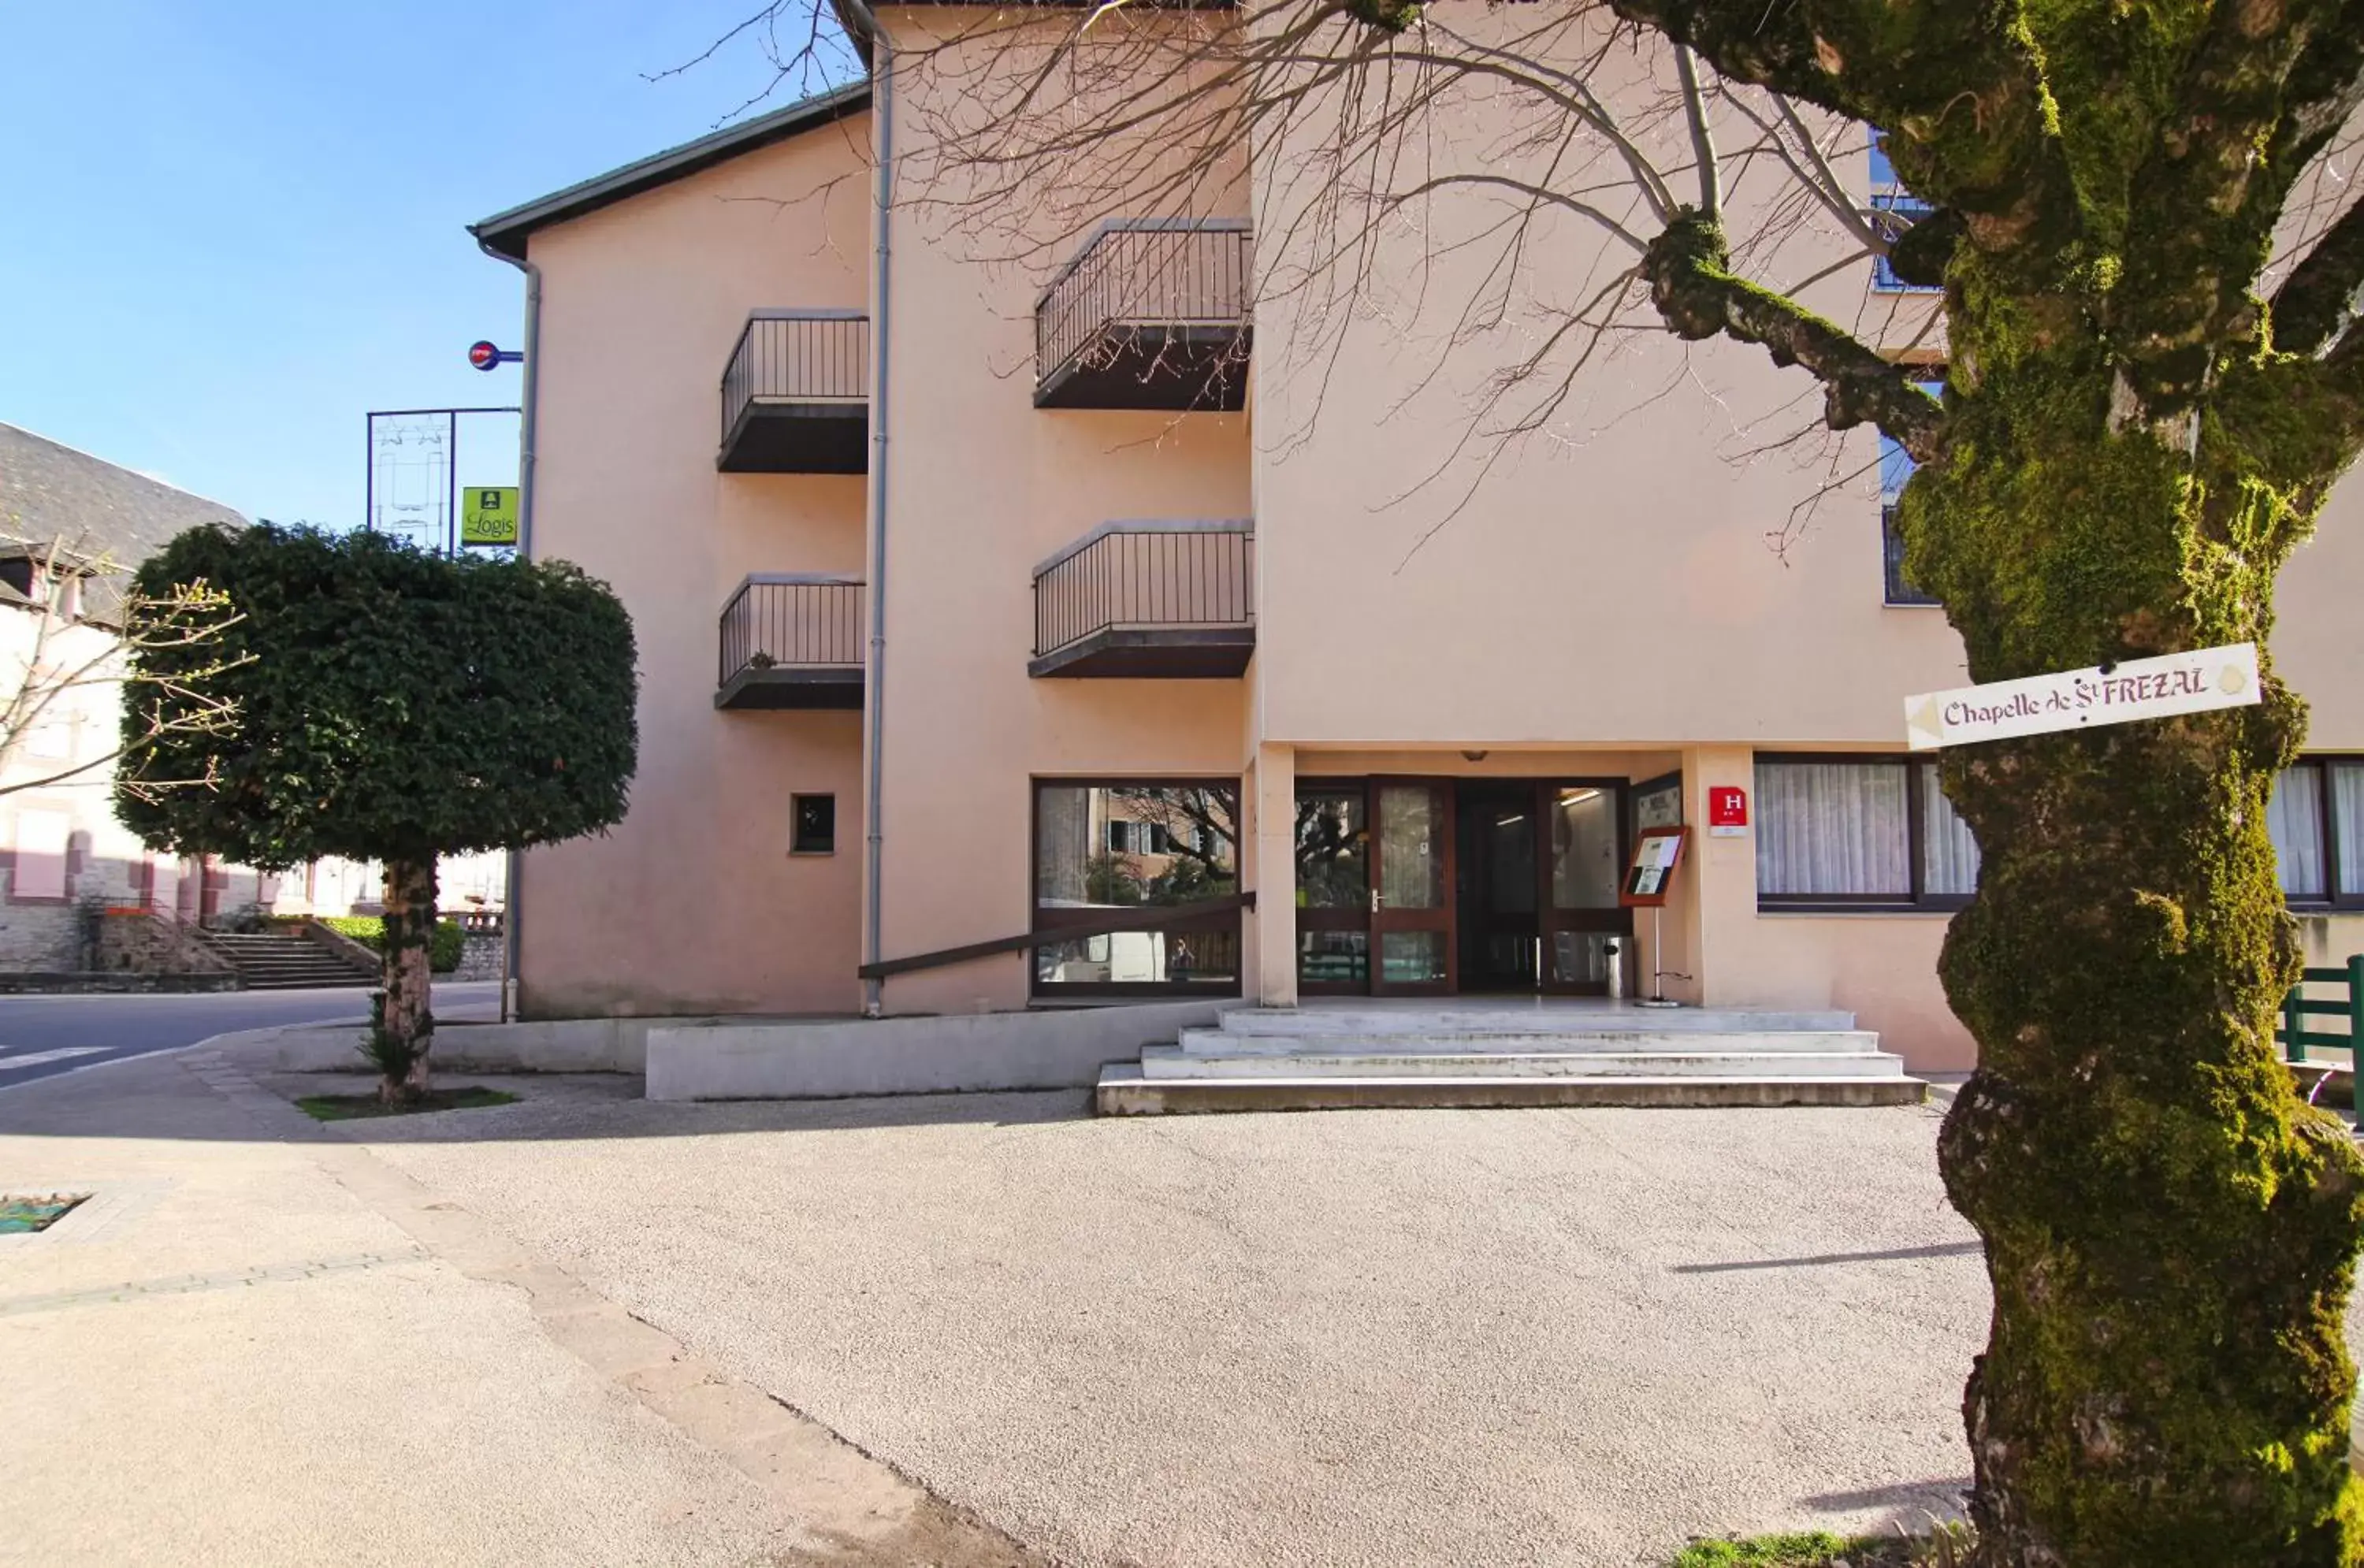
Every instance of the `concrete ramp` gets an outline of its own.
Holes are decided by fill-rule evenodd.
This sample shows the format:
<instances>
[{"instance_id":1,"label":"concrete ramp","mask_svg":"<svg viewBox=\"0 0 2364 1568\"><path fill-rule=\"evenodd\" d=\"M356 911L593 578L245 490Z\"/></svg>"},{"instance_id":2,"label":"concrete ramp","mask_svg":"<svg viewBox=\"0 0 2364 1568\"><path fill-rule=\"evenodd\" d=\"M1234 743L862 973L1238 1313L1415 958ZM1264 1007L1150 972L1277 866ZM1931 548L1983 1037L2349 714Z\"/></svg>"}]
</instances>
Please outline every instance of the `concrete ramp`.
<instances>
[{"instance_id":1,"label":"concrete ramp","mask_svg":"<svg viewBox=\"0 0 2364 1568\"><path fill-rule=\"evenodd\" d=\"M820 1021L714 1020L647 1029L646 1096L652 1100L784 1099L1091 1087L1109 1063L1137 1061L1152 1044L1173 1041L1188 1029L1211 1028L1240 1003L1236 998L997 1013Z\"/></svg>"}]
</instances>

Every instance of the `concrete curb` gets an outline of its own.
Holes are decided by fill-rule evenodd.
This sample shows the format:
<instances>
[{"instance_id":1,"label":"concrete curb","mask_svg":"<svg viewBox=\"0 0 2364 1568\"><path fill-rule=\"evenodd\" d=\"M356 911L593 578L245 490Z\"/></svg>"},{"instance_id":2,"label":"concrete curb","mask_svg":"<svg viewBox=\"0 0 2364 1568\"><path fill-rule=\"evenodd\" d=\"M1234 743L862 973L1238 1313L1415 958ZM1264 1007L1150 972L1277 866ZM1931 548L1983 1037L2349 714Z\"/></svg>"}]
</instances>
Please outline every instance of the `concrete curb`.
<instances>
[{"instance_id":1,"label":"concrete curb","mask_svg":"<svg viewBox=\"0 0 2364 1568\"><path fill-rule=\"evenodd\" d=\"M601 1073L639 1074L644 1069L647 1039L652 1027L680 1020L611 1018L578 1020L544 1020L507 1023L454 1021L439 1024L434 1038L433 1061L438 1071L492 1073ZM360 1031L368 1022L366 1017L278 1027L270 1070L291 1072L374 1072L360 1053Z\"/></svg>"}]
</instances>

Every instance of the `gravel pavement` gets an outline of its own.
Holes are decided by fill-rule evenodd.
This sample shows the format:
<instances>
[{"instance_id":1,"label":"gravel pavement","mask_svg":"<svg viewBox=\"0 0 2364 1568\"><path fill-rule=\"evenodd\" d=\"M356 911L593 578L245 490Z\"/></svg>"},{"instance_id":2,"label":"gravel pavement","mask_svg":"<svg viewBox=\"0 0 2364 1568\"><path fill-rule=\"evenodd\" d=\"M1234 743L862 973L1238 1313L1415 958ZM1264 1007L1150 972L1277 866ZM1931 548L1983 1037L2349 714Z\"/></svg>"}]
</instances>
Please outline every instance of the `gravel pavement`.
<instances>
[{"instance_id":1,"label":"gravel pavement","mask_svg":"<svg viewBox=\"0 0 2364 1568\"><path fill-rule=\"evenodd\" d=\"M369 1129L378 1156L485 1218L721 1365L1060 1562L1132 1568L1254 1564L1631 1564L1660 1562L1689 1535L1785 1528L1870 1529L1949 1510L1968 1473L1957 1399L1986 1321L1982 1260L1936 1182L1934 1109L1425 1111L1091 1120L1075 1094L786 1105L660 1106L628 1098L629 1082L519 1080L527 1105Z\"/></svg>"}]
</instances>

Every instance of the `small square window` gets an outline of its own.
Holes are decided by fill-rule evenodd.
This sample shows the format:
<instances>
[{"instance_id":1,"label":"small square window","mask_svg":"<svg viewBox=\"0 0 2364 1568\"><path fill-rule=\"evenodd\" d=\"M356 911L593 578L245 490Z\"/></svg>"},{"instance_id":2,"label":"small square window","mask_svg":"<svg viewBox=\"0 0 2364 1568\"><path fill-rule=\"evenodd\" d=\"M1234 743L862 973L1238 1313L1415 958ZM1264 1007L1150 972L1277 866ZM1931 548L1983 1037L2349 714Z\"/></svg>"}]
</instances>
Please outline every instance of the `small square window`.
<instances>
[{"instance_id":1,"label":"small square window","mask_svg":"<svg viewBox=\"0 0 2364 1568\"><path fill-rule=\"evenodd\" d=\"M797 795L792 797L792 853L820 855L833 854L835 848L835 798L833 795Z\"/></svg>"}]
</instances>

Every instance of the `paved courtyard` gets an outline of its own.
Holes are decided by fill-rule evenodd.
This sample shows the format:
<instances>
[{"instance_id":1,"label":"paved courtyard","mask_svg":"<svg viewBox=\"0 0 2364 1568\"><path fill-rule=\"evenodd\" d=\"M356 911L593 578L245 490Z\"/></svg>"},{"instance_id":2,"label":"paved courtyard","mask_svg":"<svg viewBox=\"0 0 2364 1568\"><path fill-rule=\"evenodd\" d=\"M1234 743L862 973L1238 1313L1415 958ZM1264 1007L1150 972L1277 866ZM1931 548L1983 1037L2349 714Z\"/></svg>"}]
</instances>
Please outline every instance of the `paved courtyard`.
<instances>
[{"instance_id":1,"label":"paved courtyard","mask_svg":"<svg viewBox=\"0 0 2364 1568\"><path fill-rule=\"evenodd\" d=\"M246 1561L1065 1563L1118 1565L1655 1563L1692 1533L1910 1522L1948 1508L1968 1471L1956 1403L1985 1318L1981 1262L1935 1182L1933 1110L1387 1112L1098 1122L1072 1094L786 1105L652 1106L624 1079L519 1079L519 1106L308 1131L279 1100L320 1080L238 1074L235 1051L220 1065L159 1057L16 1090L0 1106L0 1186L54 1172L108 1181L121 1210L75 1248L0 1251L0 1345L17 1370L0 1444L41 1562ZM786 1422L799 1411L930 1492L939 1525L968 1542L819 1557L799 1493L738 1454L608 1354L617 1329L648 1336ZM226 1256L255 1275L222 1285Z\"/></svg>"},{"instance_id":2,"label":"paved courtyard","mask_svg":"<svg viewBox=\"0 0 2364 1568\"><path fill-rule=\"evenodd\" d=\"M803 1106L675 1106L551 1095L515 1109L384 1129L380 1154L945 1496L1064 1560L1090 1563L1631 1564L1694 1533L1785 1527L1868 1527L1947 1508L1969 1468L1957 1414L1960 1383L1984 1330L1984 1276L1973 1236L1945 1203L1935 1174L1933 1110L1404 1112L1107 1121L1084 1118L1080 1095L1022 1095Z\"/></svg>"}]
</instances>

